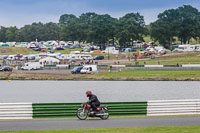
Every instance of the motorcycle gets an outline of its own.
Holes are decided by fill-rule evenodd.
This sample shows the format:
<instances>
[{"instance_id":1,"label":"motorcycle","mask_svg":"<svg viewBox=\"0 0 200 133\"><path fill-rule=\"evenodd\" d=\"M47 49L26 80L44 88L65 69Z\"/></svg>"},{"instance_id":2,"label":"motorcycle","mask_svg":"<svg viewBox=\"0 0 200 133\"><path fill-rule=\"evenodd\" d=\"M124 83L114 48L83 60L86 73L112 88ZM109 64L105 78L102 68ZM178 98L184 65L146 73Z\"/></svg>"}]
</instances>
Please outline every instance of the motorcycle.
<instances>
[{"instance_id":1,"label":"motorcycle","mask_svg":"<svg viewBox=\"0 0 200 133\"><path fill-rule=\"evenodd\" d=\"M77 111L77 116L80 120L84 120L88 118L86 117L99 117L104 120L108 119L109 117L109 113L108 106L103 106L97 107L97 112L94 112L90 104L88 102L86 103L81 104L81 107L83 108L79 108Z\"/></svg>"}]
</instances>

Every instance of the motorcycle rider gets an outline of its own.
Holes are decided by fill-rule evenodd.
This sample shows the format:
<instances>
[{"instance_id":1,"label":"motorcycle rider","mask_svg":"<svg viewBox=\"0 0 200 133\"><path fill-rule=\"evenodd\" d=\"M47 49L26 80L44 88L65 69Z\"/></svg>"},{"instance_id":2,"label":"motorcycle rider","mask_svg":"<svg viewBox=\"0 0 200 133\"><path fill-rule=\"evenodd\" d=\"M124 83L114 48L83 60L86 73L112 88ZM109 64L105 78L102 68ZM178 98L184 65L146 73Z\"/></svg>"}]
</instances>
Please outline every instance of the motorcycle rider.
<instances>
[{"instance_id":1,"label":"motorcycle rider","mask_svg":"<svg viewBox=\"0 0 200 133\"><path fill-rule=\"evenodd\" d=\"M90 91L86 91L86 94L88 98L89 96L89 101L88 102L91 106L94 112L97 113L98 111L97 112L97 107L101 106L100 105L100 102L97 97L96 95L92 94L92 92Z\"/></svg>"}]
</instances>

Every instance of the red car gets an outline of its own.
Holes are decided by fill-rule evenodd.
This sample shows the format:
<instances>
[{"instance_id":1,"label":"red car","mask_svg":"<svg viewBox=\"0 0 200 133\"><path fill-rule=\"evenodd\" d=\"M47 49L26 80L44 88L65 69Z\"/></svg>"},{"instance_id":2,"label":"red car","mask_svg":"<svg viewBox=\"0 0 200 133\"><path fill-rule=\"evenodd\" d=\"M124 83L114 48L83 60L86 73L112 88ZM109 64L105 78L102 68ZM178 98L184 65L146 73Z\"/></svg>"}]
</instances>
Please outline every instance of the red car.
<instances>
[{"instance_id":1,"label":"red car","mask_svg":"<svg viewBox=\"0 0 200 133\"><path fill-rule=\"evenodd\" d=\"M46 52L46 50L42 49L41 52Z\"/></svg>"}]
</instances>

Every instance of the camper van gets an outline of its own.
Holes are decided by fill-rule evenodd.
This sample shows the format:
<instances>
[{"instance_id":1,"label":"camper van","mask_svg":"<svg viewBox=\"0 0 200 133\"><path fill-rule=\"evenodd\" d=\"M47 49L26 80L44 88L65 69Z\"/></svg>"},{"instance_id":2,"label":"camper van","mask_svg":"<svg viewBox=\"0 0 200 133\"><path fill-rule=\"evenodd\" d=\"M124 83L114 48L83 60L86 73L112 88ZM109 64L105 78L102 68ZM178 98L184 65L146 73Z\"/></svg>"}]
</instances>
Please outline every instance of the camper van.
<instances>
[{"instance_id":1,"label":"camper van","mask_svg":"<svg viewBox=\"0 0 200 133\"><path fill-rule=\"evenodd\" d=\"M90 74L98 72L97 71L97 65L85 65L81 70L81 72L79 73L84 74Z\"/></svg>"},{"instance_id":2,"label":"camper van","mask_svg":"<svg viewBox=\"0 0 200 133\"><path fill-rule=\"evenodd\" d=\"M194 52L195 50L195 45L192 45L187 44L183 45L179 45L178 48L178 52Z\"/></svg>"},{"instance_id":3,"label":"camper van","mask_svg":"<svg viewBox=\"0 0 200 133\"><path fill-rule=\"evenodd\" d=\"M29 63L25 63L24 66L21 67L22 70L35 70L43 68L42 67L39 62L27 62Z\"/></svg>"}]
</instances>

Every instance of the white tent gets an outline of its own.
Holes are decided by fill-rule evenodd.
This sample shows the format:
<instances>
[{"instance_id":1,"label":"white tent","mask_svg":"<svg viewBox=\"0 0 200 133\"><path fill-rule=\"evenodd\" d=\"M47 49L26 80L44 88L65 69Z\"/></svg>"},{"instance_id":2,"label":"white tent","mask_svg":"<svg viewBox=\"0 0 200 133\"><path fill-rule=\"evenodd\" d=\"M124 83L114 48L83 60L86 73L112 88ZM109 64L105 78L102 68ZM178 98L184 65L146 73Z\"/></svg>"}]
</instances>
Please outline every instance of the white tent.
<instances>
[{"instance_id":1,"label":"white tent","mask_svg":"<svg viewBox=\"0 0 200 133\"><path fill-rule=\"evenodd\" d=\"M39 60L40 64L45 65L52 65L57 64L61 61L57 59L52 57L47 57Z\"/></svg>"}]
</instances>

